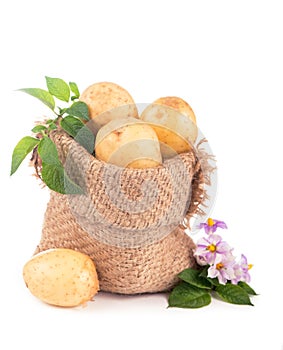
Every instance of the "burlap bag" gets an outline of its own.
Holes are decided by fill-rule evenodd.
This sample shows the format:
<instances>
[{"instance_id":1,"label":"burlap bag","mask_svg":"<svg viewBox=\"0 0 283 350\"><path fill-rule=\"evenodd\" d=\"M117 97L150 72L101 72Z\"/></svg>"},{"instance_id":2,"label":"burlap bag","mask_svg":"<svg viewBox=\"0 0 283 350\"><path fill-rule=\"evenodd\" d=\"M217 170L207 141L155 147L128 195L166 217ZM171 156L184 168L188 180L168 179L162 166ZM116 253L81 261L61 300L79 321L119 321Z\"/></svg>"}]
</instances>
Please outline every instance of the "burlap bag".
<instances>
[{"instance_id":1,"label":"burlap bag","mask_svg":"<svg viewBox=\"0 0 283 350\"><path fill-rule=\"evenodd\" d=\"M139 169L122 168L99 161L89 153L74 140L62 131L55 131L51 136L56 145L59 155L69 176L84 189L85 195L64 195L51 191L44 219L42 234L36 253L52 248L64 247L80 251L90 256L96 264L101 290L115 293L130 294L168 291L178 282L177 274L185 268L195 266L195 260L193 256L194 242L184 231L183 222L203 213L201 207L206 199L206 192L204 186L208 184L211 167L207 163L208 154L194 150L165 161L163 165L157 168Z\"/></svg>"}]
</instances>

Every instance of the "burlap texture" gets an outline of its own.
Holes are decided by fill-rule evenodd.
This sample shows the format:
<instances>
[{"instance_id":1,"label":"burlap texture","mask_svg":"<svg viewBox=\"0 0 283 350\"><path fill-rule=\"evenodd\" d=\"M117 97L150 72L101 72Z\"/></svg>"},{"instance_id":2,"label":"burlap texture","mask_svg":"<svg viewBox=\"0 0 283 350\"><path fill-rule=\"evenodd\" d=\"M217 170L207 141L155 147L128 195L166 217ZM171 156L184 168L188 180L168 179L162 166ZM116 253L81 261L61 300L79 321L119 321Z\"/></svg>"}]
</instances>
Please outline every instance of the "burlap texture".
<instances>
[{"instance_id":1,"label":"burlap texture","mask_svg":"<svg viewBox=\"0 0 283 350\"><path fill-rule=\"evenodd\" d=\"M124 169L99 161L62 131L56 131L51 136L56 145L60 158L65 165L68 175L85 190L85 195L63 195L51 191L44 219L42 234L36 253L50 248L63 247L78 250L90 256L94 261L97 268L101 290L125 294L132 294L170 290L177 282L177 274L186 267L192 267L196 264L193 256L194 242L182 229L181 224L185 218L189 219L196 214L202 214L201 206L206 198L204 187L209 181L209 167L204 152L202 159L194 150L166 161L161 167L145 169Z\"/></svg>"}]
</instances>

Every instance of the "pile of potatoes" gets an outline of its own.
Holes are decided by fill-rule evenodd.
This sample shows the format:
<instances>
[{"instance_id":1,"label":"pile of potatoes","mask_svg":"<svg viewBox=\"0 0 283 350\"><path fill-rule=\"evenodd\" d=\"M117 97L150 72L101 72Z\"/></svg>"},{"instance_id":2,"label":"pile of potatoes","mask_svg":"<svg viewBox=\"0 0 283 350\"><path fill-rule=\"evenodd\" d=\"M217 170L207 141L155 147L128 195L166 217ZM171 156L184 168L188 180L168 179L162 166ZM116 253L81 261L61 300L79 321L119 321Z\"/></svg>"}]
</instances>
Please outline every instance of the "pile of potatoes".
<instances>
[{"instance_id":1,"label":"pile of potatoes","mask_svg":"<svg viewBox=\"0 0 283 350\"><path fill-rule=\"evenodd\" d=\"M95 148L95 157L100 160L123 167L136 168L146 168L160 166L163 161L177 154L189 151L196 140L198 131L194 112L187 102L177 97L166 97L158 99L144 109L140 115L132 98L126 90L114 83L104 82L91 85L82 93L80 100L87 103L92 124L91 127L96 135ZM72 307L84 304L93 299L99 289L99 283L95 265L90 257L75 250L59 248L45 251L36 255L25 264L23 271L24 280L31 293L41 300L49 304L64 307Z\"/></svg>"},{"instance_id":2,"label":"pile of potatoes","mask_svg":"<svg viewBox=\"0 0 283 350\"><path fill-rule=\"evenodd\" d=\"M172 157L177 154L189 151L196 140L198 133L195 115L192 109L188 103L179 97L163 97L158 99L144 109L140 115L133 99L129 93L119 85L109 82L91 84L81 95L79 99L88 105L90 118L93 124L92 128L95 132L96 136L95 147L95 155L97 159L119 166L133 168L147 168L161 165L164 160Z\"/></svg>"}]
</instances>

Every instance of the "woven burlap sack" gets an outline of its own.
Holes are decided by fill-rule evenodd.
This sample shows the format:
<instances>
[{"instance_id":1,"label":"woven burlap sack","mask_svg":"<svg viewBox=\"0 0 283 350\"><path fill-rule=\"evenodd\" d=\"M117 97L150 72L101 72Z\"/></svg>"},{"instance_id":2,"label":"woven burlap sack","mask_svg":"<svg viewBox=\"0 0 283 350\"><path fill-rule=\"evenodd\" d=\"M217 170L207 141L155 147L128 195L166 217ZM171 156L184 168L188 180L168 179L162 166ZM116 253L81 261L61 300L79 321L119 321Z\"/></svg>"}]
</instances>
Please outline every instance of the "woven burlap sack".
<instances>
[{"instance_id":1,"label":"woven burlap sack","mask_svg":"<svg viewBox=\"0 0 283 350\"><path fill-rule=\"evenodd\" d=\"M65 195L50 191L50 198L45 214L41 239L35 253L52 248L71 248L89 255L93 260L97 268L101 290L110 292L126 294L150 293L170 290L178 282L177 275L184 268L196 266L193 251L195 246L191 238L186 234L182 225L186 218L188 223L192 216L202 214L201 206L206 199L204 187L209 181L209 167L207 167L206 156L202 157L194 150L165 161L163 165L155 168L141 169L122 168L99 161L65 133L61 131L54 131L51 136L56 145L59 156L65 167L68 176L84 189L84 194Z\"/></svg>"}]
</instances>

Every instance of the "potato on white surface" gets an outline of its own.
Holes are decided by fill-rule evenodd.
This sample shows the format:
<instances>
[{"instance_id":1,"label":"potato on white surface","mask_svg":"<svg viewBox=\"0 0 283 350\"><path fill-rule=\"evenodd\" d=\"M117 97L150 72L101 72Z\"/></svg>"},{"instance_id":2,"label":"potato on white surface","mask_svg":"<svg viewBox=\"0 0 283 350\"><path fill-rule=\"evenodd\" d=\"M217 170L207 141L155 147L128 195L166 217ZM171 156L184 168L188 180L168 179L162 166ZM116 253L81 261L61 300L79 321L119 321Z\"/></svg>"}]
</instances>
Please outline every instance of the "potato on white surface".
<instances>
[{"instance_id":1,"label":"potato on white surface","mask_svg":"<svg viewBox=\"0 0 283 350\"><path fill-rule=\"evenodd\" d=\"M26 263L23 269L23 277L27 287L34 296L47 303L53 305L65 307L73 307L83 304L92 299L99 289L99 284L96 269L94 264L90 257L75 250L59 248L57 249L50 249L35 255Z\"/></svg>"},{"instance_id":2,"label":"potato on white surface","mask_svg":"<svg viewBox=\"0 0 283 350\"><path fill-rule=\"evenodd\" d=\"M95 146L95 154L96 158L115 165L123 167L136 168L146 168L158 166L162 163L162 159L159 142L156 133L150 126L138 119L132 118L122 118L124 119L114 120L108 123L99 130L97 134Z\"/></svg>"},{"instance_id":3,"label":"potato on white surface","mask_svg":"<svg viewBox=\"0 0 283 350\"><path fill-rule=\"evenodd\" d=\"M131 95L125 89L118 85L114 83L110 82L100 82L92 85L83 91L79 99L84 102L88 105L90 118L94 121L97 126L97 130L102 126L113 120L128 117L138 118L138 111L133 99Z\"/></svg>"},{"instance_id":4,"label":"potato on white surface","mask_svg":"<svg viewBox=\"0 0 283 350\"><path fill-rule=\"evenodd\" d=\"M189 151L197 138L198 130L195 116L190 106L183 100L177 97L165 97L157 100L144 109L140 117L145 122L149 124L155 131L160 142L161 153L164 158L169 158L177 154Z\"/></svg>"}]
</instances>

